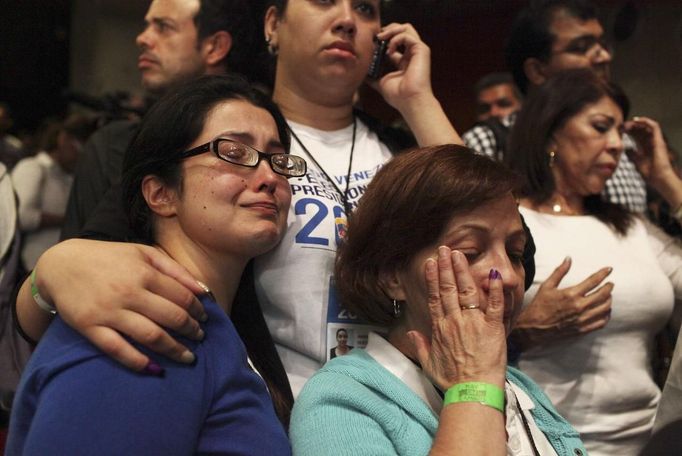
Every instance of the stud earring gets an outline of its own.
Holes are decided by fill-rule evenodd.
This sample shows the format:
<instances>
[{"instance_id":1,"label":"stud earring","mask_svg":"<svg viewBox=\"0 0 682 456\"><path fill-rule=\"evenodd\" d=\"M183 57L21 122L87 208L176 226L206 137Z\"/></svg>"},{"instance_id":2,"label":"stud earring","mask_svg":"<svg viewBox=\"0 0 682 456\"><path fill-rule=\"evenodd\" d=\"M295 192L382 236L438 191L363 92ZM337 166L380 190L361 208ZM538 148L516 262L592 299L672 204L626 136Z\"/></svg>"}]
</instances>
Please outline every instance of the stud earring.
<instances>
[{"instance_id":1,"label":"stud earring","mask_svg":"<svg viewBox=\"0 0 682 456\"><path fill-rule=\"evenodd\" d=\"M278 53L278 49L275 45L271 44L272 39L269 35L266 39L267 49L268 53L273 57L276 57Z\"/></svg>"},{"instance_id":2,"label":"stud earring","mask_svg":"<svg viewBox=\"0 0 682 456\"><path fill-rule=\"evenodd\" d=\"M554 166L555 162L555 158L556 154L554 150L550 150L548 154L549 156L549 167L551 168Z\"/></svg>"}]
</instances>

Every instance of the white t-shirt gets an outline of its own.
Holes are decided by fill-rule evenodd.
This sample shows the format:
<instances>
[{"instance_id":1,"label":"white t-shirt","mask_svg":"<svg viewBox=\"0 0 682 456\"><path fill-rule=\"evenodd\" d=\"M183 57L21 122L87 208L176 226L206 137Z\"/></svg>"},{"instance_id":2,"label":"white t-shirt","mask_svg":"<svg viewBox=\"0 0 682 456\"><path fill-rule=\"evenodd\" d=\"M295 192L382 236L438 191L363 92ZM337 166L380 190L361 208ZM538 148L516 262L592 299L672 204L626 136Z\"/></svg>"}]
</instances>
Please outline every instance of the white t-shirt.
<instances>
[{"instance_id":1,"label":"white t-shirt","mask_svg":"<svg viewBox=\"0 0 682 456\"><path fill-rule=\"evenodd\" d=\"M46 152L39 152L37 155L21 160L12 171L12 181L19 200L19 222L21 229L26 235L23 239L22 260L26 268L32 269L42 253L50 247L59 241L60 227L52 227L39 229L42 213L46 212L55 215L64 215L74 175L66 173Z\"/></svg>"},{"instance_id":2,"label":"white t-shirt","mask_svg":"<svg viewBox=\"0 0 682 456\"><path fill-rule=\"evenodd\" d=\"M365 347L371 326L358 323L358 319L340 307L332 286L334 261L338 242L345 235L346 223L343 200L329 180L333 179L340 190L345 192L353 131L353 124L341 130L329 132L290 122L290 126L309 153L292 137L291 153L305 158L309 166L306 177L290 179L292 198L286 234L277 248L255 261L256 291L269 327L288 375L295 397L308 378L329 359L330 350L337 345L336 338L337 329L344 328L348 333L348 346ZM358 119L348 191L348 202L354 207L379 168L391 158L390 150ZM325 171L321 171L311 158L310 153Z\"/></svg>"},{"instance_id":3,"label":"white t-shirt","mask_svg":"<svg viewBox=\"0 0 682 456\"><path fill-rule=\"evenodd\" d=\"M13 186L9 173L4 164L0 162L0 214L3 214L0 218L0 258L4 258L14 239L17 215L17 211ZM0 281L3 275L0 272Z\"/></svg>"},{"instance_id":4,"label":"white t-shirt","mask_svg":"<svg viewBox=\"0 0 682 456\"><path fill-rule=\"evenodd\" d=\"M611 318L605 328L524 352L518 366L542 387L557 409L579 432L590 455L638 454L650 433L660 392L651 375L651 352L654 337L671 317L675 295L679 297L682 290L682 252L671 239L654 227L638 218L625 236L618 236L610 227L591 216L560 216L541 213L522 207L521 212L532 233L537 248L535 281L524 297L528 304L536 294L539 286L568 255L573 259L571 268L560 284L560 288L569 287L577 284L602 267L611 266L613 271L606 280L614 283Z\"/></svg>"}]
</instances>

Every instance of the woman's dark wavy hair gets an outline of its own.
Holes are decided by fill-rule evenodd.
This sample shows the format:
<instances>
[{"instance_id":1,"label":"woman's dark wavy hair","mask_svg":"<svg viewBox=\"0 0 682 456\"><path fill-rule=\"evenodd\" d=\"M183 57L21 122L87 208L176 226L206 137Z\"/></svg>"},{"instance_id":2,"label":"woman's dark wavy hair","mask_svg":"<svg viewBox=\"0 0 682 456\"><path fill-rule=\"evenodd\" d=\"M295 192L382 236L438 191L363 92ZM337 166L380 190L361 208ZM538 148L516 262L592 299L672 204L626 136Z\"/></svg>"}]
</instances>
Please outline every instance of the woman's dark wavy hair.
<instances>
[{"instance_id":1,"label":"woman's dark wavy hair","mask_svg":"<svg viewBox=\"0 0 682 456\"><path fill-rule=\"evenodd\" d=\"M587 106L593 104L606 97L614 101L621 110L625 119L629 113L629 102L623 91L616 85L604 80L588 68L563 71L535 90L526 99L509 136L508 148L505 154L505 161L508 166L519 173L523 180L522 196L529 198L536 204L542 204L551 197L556 188L556 184L550 168L548 151L553 134ZM587 212L612 227L620 234L625 234L632 221L632 214L620 206L603 200L599 195L591 195L585 198L585 208Z\"/></svg>"},{"instance_id":2,"label":"woman's dark wavy hair","mask_svg":"<svg viewBox=\"0 0 682 456\"><path fill-rule=\"evenodd\" d=\"M466 213L517 189L518 180L514 174L501 164L483 156L475 154L468 148L456 145L443 145L417 149L400 154L382 168L368 186L356 210L349 220L346 241L339 246L335 269L336 286L344 307L370 322L387 326L394 322L392 302L383 291L379 278L382 272L405 270L415 255L438 240L453 216Z\"/></svg>"},{"instance_id":3,"label":"woman's dark wavy hair","mask_svg":"<svg viewBox=\"0 0 682 456\"><path fill-rule=\"evenodd\" d=\"M290 139L285 120L276 105L263 93L251 87L245 79L237 76L204 76L181 86L161 98L146 114L124 157L122 182L123 204L132 228L143 242L152 243L154 239L154 218L141 192L141 183L146 175L156 175L169 185L181 189L181 161L176 157L189 148L203 130L208 113L218 104L232 100L242 100L270 112L276 123L280 139L288 153L290 145ZM249 356L268 386L277 413L286 428L294 399L287 378L255 296L252 267L250 262L243 276L232 308L231 319L247 349Z\"/></svg>"}]
</instances>

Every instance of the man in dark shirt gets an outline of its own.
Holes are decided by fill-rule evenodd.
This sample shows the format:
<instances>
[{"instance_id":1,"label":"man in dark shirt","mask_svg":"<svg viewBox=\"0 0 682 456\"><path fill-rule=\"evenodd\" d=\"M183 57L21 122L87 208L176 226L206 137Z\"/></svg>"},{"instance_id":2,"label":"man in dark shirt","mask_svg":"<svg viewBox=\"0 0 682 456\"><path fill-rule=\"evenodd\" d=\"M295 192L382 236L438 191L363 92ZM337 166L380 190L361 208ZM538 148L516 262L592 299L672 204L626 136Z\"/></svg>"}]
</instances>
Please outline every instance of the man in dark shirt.
<instances>
[{"instance_id":1,"label":"man in dark shirt","mask_svg":"<svg viewBox=\"0 0 682 456\"><path fill-rule=\"evenodd\" d=\"M255 30L248 0L153 0L145 17L146 27L135 40L141 51L138 62L144 88L153 96L158 97L174 86L205 74L221 74L243 67L251 49ZM120 193L116 184L120 177L123 155L137 130L137 123L132 121L117 121L109 124L95 133L86 145L76 170L61 235L62 239L81 236L111 239L121 239L120 226L127 226L120 207ZM97 212L97 227L86 223ZM109 232L107 227L120 229Z\"/></svg>"}]
</instances>

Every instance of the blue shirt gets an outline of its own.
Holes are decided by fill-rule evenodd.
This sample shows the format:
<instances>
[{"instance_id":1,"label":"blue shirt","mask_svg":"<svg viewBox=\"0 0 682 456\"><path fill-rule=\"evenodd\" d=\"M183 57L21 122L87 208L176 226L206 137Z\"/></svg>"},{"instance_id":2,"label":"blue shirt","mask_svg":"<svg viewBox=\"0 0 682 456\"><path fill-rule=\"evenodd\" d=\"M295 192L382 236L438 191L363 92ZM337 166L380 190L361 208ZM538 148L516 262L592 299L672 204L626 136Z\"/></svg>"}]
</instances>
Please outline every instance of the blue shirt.
<instances>
[{"instance_id":1,"label":"blue shirt","mask_svg":"<svg viewBox=\"0 0 682 456\"><path fill-rule=\"evenodd\" d=\"M290 447L285 432L277 418L264 382L248 365L245 348L229 318L211 298L201 297L209 318L203 326L206 336L202 342L180 340L197 355L195 365L184 365L161 358L154 359L165 369L165 375L157 377L130 371L106 356L57 317L42 339L23 374L14 402L6 450L8 455L81 454L117 455L144 454L184 455L198 453L214 453L236 455L290 455Z\"/></svg>"}]
</instances>

